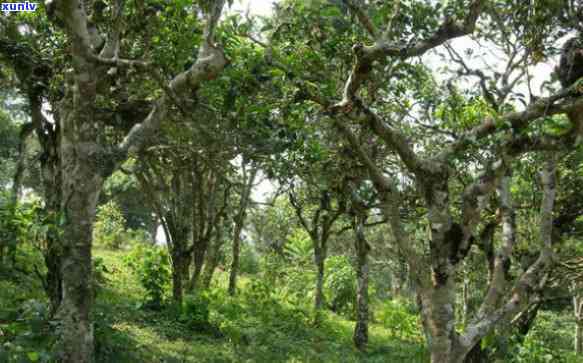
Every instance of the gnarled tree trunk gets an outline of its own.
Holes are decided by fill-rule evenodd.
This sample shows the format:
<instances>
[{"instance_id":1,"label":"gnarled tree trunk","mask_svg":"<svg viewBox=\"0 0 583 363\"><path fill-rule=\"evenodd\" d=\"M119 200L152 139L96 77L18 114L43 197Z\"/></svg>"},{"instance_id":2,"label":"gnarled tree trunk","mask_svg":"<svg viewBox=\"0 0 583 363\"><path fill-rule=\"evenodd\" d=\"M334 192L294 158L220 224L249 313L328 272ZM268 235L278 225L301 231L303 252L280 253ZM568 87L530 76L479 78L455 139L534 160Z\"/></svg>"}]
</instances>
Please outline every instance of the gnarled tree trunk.
<instances>
[{"instance_id":1,"label":"gnarled tree trunk","mask_svg":"<svg viewBox=\"0 0 583 363\"><path fill-rule=\"evenodd\" d=\"M360 350L364 350L368 343L368 325L369 307L368 303L369 299L368 292L369 273L368 256L370 248L365 238L364 231L364 218L358 215L357 222L354 227L355 231L356 268L357 281L356 312L356 322L353 335L353 341L356 347Z\"/></svg>"},{"instance_id":2,"label":"gnarled tree trunk","mask_svg":"<svg viewBox=\"0 0 583 363\"><path fill-rule=\"evenodd\" d=\"M62 179L63 197L62 208L64 212L65 223L63 227L62 274L62 300L57 314L61 322L61 335L60 358L62 362L88 363L92 361L93 349L93 327L89 316L93 300L91 251L92 245L92 231L98 197L103 183L103 177L97 172L101 170L101 165L96 165L100 160L96 152L99 148L95 143L95 127L91 114L92 105L91 100L85 98L86 102L81 101L77 104L71 105L63 124L62 137ZM87 71L80 74L91 80L91 72ZM80 101L83 97L76 96Z\"/></svg>"}]
</instances>

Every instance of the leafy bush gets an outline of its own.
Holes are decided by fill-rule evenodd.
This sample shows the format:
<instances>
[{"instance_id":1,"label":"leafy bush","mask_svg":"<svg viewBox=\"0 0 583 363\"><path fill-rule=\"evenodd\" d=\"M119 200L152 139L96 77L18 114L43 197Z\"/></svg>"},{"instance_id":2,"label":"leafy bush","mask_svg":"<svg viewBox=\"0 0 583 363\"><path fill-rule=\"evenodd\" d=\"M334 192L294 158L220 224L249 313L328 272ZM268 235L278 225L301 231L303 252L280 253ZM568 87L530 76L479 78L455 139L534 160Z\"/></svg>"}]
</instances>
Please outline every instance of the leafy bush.
<instances>
[{"instance_id":1,"label":"leafy bush","mask_svg":"<svg viewBox=\"0 0 583 363\"><path fill-rule=\"evenodd\" d=\"M17 314L17 318L5 324L0 324L0 362L49 362L51 358L49 351L50 345L54 343L49 332L51 323L48 319L48 307L45 303L38 300L31 299L23 303Z\"/></svg>"},{"instance_id":2,"label":"leafy bush","mask_svg":"<svg viewBox=\"0 0 583 363\"><path fill-rule=\"evenodd\" d=\"M289 259L293 261L297 264L308 264L312 261L313 255L313 249L312 242L308 234L303 229L297 228L293 232L287 241L284 248L285 254Z\"/></svg>"},{"instance_id":3,"label":"leafy bush","mask_svg":"<svg viewBox=\"0 0 583 363\"><path fill-rule=\"evenodd\" d=\"M274 284L283 276L284 272L282 268L285 261L282 256L274 252L269 252L263 255L262 255L259 261L259 265L261 273L262 278L269 283Z\"/></svg>"},{"instance_id":4,"label":"leafy bush","mask_svg":"<svg viewBox=\"0 0 583 363\"><path fill-rule=\"evenodd\" d=\"M106 274L110 272L106 266L104 262L103 258L95 257L92 262L93 266L92 268L93 270L92 276L93 290L96 296L108 281Z\"/></svg>"},{"instance_id":5,"label":"leafy bush","mask_svg":"<svg viewBox=\"0 0 583 363\"><path fill-rule=\"evenodd\" d=\"M239 264L241 265L239 267L241 273L250 274L257 274L259 271L259 263L258 258L256 254L251 247L244 243L242 245Z\"/></svg>"},{"instance_id":6,"label":"leafy bush","mask_svg":"<svg viewBox=\"0 0 583 363\"><path fill-rule=\"evenodd\" d=\"M49 234L59 233L58 222L56 216L48 214L42 207L40 200L32 200L31 202L15 204L7 200L0 198L0 256L5 253L11 257L14 262L17 246L29 242L41 249L45 247L44 242Z\"/></svg>"},{"instance_id":7,"label":"leafy bush","mask_svg":"<svg viewBox=\"0 0 583 363\"><path fill-rule=\"evenodd\" d=\"M313 305L314 286L316 273L315 273L314 268L304 268L306 267L292 265L287 267L284 271L285 275L278 284L279 289L275 291L280 295L282 299L287 299L295 305L305 304L311 306Z\"/></svg>"},{"instance_id":8,"label":"leafy bush","mask_svg":"<svg viewBox=\"0 0 583 363\"><path fill-rule=\"evenodd\" d=\"M423 341L423 336L421 330L420 320L418 315L411 312L407 304L399 300L389 300L383 303L377 309L376 318L386 327L390 327L390 336L404 340L419 342Z\"/></svg>"},{"instance_id":9,"label":"leafy bush","mask_svg":"<svg viewBox=\"0 0 583 363\"><path fill-rule=\"evenodd\" d=\"M326 261L327 272L325 276L324 291L331 309L335 312L342 313L352 316L355 308L356 286L356 274L347 256L331 256Z\"/></svg>"},{"instance_id":10,"label":"leafy bush","mask_svg":"<svg viewBox=\"0 0 583 363\"><path fill-rule=\"evenodd\" d=\"M561 361L561 357L556 354L553 354L553 351L547 347L543 341L537 340L529 336L527 336L522 345L517 345L517 353L511 361L511 362L516 363L542 363L557 362Z\"/></svg>"},{"instance_id":11,"label":"leafy bush","mask_svg":"<svg viewBox=\"0 0 583 363\"><path fill-rule=\"evenodd\" d=\"M125 262L132 270L136 274L141 285L146 291L144 306L153 309L160 309L163 304L164 297L171 275L169 259L167 252L164 248L153 246L148 246L141 244L137 244L125 258Z\"/></svg>"},{"instance_id":12,"label":"leafy bush","mask_svg":"<svg viewBox=\"0 0 583 363\"><path fill-rule=\"evenodd\" d=\"M533 326L526 336L521 336L517 333L506 338L506 346L501 345L499 341L493 350L505 353L504 359L512 363L527 363L566 362L575 361L575 358L571 356L573 350L572 345L574 337L574 328L569 316L560 315L552 311L540 310Z\"/></svg>"},{"instance_id":13,"label":"leafy bush","mask_svg":"<svg viewBox=\"0 0 583 363\"><path fill-rule=\"evenodd\" d=\"M109 201L109 202L98 207L94 227L93 237L96 244L104 246L113 249L118 249L122 247L126 236L126 232L125 227L126 221L119 207L115 201Z\"/></svg>"},{"instance_id":14,"label":"leafy bush","mask_svg":"<svg viewBox=\"0 0 583 363\"><path fill-rule=\"evenodd\" d=\"M4 257L6 255L15 256L16 247L20 238L20 234L22 221L18 213L18 210L16 205L8 203L0 204L0 257Z\"/></svg>"},{"instance_id":15,"label":"leafy bush","mask_svg":"<svg viewBox=\"0 0 583 363\"><path fill-rule=\"evenodd\" d=\"M203 331L208 329L210 325L209 319L210 317L210 299L204 291L193 295L187 295L184 300L181 315L179 319L181 322L185 323L194 330Z\"/></svg>"}]
</instances>

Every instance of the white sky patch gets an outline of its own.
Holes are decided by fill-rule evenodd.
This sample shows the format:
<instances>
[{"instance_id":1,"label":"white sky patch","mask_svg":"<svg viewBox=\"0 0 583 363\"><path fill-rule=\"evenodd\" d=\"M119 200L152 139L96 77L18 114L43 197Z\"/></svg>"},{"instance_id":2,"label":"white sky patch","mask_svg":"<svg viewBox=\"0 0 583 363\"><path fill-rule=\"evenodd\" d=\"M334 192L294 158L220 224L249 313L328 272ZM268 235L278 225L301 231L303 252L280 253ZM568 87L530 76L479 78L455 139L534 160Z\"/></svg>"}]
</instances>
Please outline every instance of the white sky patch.
<instances>
[{"instance_id":1,"label":"white sky patch","mask_svg":"<svg viewBox=\"0 0 583 363\"><path fill-rule=\"evenodd\" d=\"M504 73L506 64L507 56L495 50L494 47L489 47L488 41L482 41L482 46L479 45L467 35L450 41L450 45L457 50L459 54L464 54L465 49L471 49L475 55L481 52L487 52L485 56L481 57L473 56L464 59L467 65L472 69L482 69L486 75L491 75L487 67L489 65L499 72ZM548 92L542 89L543 83L550 81L551 75L558 64L559 57L557 56L529 67L530 83L532 91L535 96L549 96ZM521 93L528 95L527 76L516 85L514 90ZM570 34L558 40L557 48L561 48L565 41L569 39L574 34ZM432 51L428 57L430 62L434 64L441 61L439 58L435 57ZM446 52L443 47L439 47L435 50L445 54ZM454 67L459 66L452 62L448 64ZM470 80L477 81L476 77L469 77Z\"/></svg>"},{"instance_id":2,"label":"white sky patch","mask_svg":"<svg viewBox=\"0 0 583 363\"><path fill-rule=\"evenodd\" d=\"M246 13L248 11L250 15L266 16L270 16L272 14L273 4L278 1L270 0L235 0L230 10L230 11Z\"/></svg>"}]
</instances>

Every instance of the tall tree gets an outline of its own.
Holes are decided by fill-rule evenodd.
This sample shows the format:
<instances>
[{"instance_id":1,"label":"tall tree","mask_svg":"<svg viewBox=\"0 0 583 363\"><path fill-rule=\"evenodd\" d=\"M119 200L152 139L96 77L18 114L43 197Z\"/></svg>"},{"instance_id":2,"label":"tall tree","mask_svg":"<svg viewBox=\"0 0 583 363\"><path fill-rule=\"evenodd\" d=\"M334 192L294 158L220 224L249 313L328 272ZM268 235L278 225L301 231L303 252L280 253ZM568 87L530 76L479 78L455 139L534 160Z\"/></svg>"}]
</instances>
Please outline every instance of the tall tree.
<instances>
[{"instance_id":1,"label":"tall tree","mask_svg":"<svg viewBox=\"0 0 583 363\"><path fill-rule=\"evenodd\" d=\"M552 260L549 240L555 189L553 162L543 168L545 191L540 213L542 251L538 259L520 276L515 279L513 287L503 272L514 244L509 236L504 249L497 252L493 275L497 276L491 282L483 304L461 333L455 330L456 274L476 238L475 233L482 220L483 211L496 187L509 182L506 173L518 156L543 150L569 150L577 137L577 122L562 133L534 131L537 122L555 114L565 114L578 110L582 101L573 85L546 98L534 99L522 112L514 112L515 105L506 101L510 92L528 71L529 63L517 78L511 74L524 63L512 61L523 44L536 45L538 53L530 51L522 55L528 59L544 56L545 42L556 38L557 32L524 32L518 23L540 22L542 29L553 29L540 13L556 11L542 8L538 14L516 4L520 21L505 16L500 19L513 21L520 46L506 48L511 59L502 78L502 88L485 89L482 96L490 105L484 108L486 112L474 112L466 123L440 111L439 89L430 70L422 65L406 63L408 59L419 57L451 40L473 33L480 15L487 11L489 17L485 24L501 38L508 36L508 28L500 29L496 17L501 15L502 4L477 1L451 3L446 7L427 5L420 2L405 5L399 2L388 5L350 1L343 1L339 8L350 13L363 31L356 34L373 44L356 43L352 48L354 61L344 83L340 101L334 100L329 88L337 89L337 79L320 79L315 87L313 81L295 82L300 88L299 97L317 104L344 136L367 169L380 197L383 211L410 266L420 299L424 329L433 362L461 362L479 340L496 326L522 310L531 298L530 291L538 291ZM409 176L424 205L429 244L414 248L400 226L399 200L401 186L362 144L355 131L365 129L376 135L371 142L378 143L398 156L399 173ZM306 26L334 33L333 27L314 15L305 15L306 9L289 5L281 11L294 14L297 18L317 18ZM318 38L316 34L309 52L319 63L326 59L333 65L341 62L324 56L331 41ZM458 191L450 190L454 174L464 172L469 165L480 167L481 173L473 173L471 182ZM452 196L459 198L460 213L455 212L451 203ZM500 104L490 103L492 91L500 95ZM467 158L473 152L481 156L474 164ZM415 108L410 100L416 100L429 107ZM312 9L331 7L326 4L315 2ZM445 90L455 99L455 86ZM418 27L409 19L423 19ZM482 30L479 35L489 37L493 33ZM507 209L506 216L511 219L511 209Z\"/></svg>"},{"instance_id":2,"label":"tall tree","mask_svg":"<svg viewBox=\"0 0 583 363\"><path fill-rule=\"evenodd\" d=\"M234 224L232 252L232 260L229 279L228 293L233 296L236 292L237 279L239 267L241 236L245 222L250 201L252 189L259 169L255 166L251 166L250 170L247 170L246 162L244 159L241 169L242 174L241 185L239 196L239 204L236 210L236 214L234 218Z\"/></svg>"},{"instance_id":3,"label":"tall tree","mask_svg":"<svg viewBox=\"0 0 583 363\"><path fill-rule=\"evenodd\" d=\"M357 285L356 308L356 322L354 330L353 339L355 346L363 351L368 343L369 300L369 293L368 289L369 283L369 268L368 255L371 248L366 239L364 230L367 217L367 207L361 198L357 193L357 190L354 190L351 197L351 202L352 226L354 233L354 244L356 255L356 269Z\"/></svg>"},{"instance_id":4,"label":"tall tree","mask_svg":"<svg viewBox=\"0 0 583 363\"><path fill-rule=\"evenodd\" d=\"M314 256L314 261L317 270L314 295L315 322L319 323L321 311L324 307L324 295L323 291L325 272L325 264L328 253L328 243L330 238L334 232L332 228L345 211L345 202L342 195L338 197L334 197L329 190L316 188L307 184L302 184L302 190L292 185L288 194L290 202L294 209L298 220L303 229L307 232L311 239Z\"/></svg>"},{"instance_id":5,"label":"tall tree","mask_svg":"<svg viewBox=\"0 0 583 363\"><path fill-rule=\"evenodd\" d=\"M146 61L122 60L119 55L123 49L124 1L116 1L109 7L86 8L91 4L73 0L63 0L50 3L47 7L47 14L56 26L62 28L69 42L68 48L64 52L69 60L63 86L64 92L55 109L59 116L58 151L60 165L59 176L62 195L59 208L64 217L61 264L63 292L58 314L60 322L60 359L65 362L91 362L93 353L93 330L90 317L93 295L91 289L91 237L96 205L103 182L129 155L136 155L155 140L154 136L176 98L192 95L203 82L215 78L227 63L222 50L214 44L216 26L221 13L224 1L204 2L205 26L196 62L167 82L162 78L163 96L159 97L144 120L133 127L122 141L113 145L107 142L104 117L98 111L101 101L116 97L111 90L117 79L115 75L119 69L134 67L145 70L152 66ZM191 11L198 12L194 6Z\"/></svg>"}]
</instances>

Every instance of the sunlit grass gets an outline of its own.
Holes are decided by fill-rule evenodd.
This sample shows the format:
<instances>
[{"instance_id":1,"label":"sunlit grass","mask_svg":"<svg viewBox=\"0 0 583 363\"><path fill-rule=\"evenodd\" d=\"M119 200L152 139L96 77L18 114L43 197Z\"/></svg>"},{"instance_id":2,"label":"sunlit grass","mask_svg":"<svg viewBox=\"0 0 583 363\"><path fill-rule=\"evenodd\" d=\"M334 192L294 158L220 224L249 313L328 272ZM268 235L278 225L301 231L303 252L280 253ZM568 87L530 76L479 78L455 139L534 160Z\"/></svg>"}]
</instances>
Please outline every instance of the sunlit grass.
<instances>
[{"instance_id":1,"label":"sunlit grass","mask_svg":"<svg viewBox=\"0 0 583 363\"><path fill-rule=\"evenodd\" d=\"M421 362L426 361L423 345L400 341L385 327L373 322L370 327L370 344L367 352L360 352L353 347L352 339L353 322L333 313L327 313L321 326L315 327L308 323L299 325L295 330L286 329L287 316L267 321L265 317L259 316L241 322L245 336L238 342L227 336L217 337L185 329L183 325L176 322L167 313L143 310L138 307L144 292L123 262L124 252L95 249L95 257L103 258L109 281L97 298L96 317L104 321L108 333L106 337L109 352L104 348L105 355L98 358L103 362L112 360L127 361L198 362L395 362ZM226 273L218 272L214 284L215 288L224 289L227 281ZM279 308L284 312L299 308L286 302L281 302ZM239 286L241 292L248 288L249 278L242 277ZM239 297L242 306L249 310L251 302Z\"/></svg>"}]
</instances>

